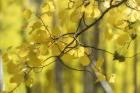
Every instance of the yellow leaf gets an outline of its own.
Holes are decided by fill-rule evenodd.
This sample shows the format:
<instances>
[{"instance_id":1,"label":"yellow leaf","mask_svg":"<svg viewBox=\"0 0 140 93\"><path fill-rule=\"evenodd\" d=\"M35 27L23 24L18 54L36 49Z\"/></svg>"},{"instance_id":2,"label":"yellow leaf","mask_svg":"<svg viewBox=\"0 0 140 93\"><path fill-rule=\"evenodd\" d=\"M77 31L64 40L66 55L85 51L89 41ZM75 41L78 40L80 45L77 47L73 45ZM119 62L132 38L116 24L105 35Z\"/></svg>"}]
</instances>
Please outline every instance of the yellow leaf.
<instances>
[{"instance_id":1,"label":"yellow leaf","mask_svg":"<svg viewBox=\"0 0 140 93\"><path fill-rule=\"evenodd\" d=\"M44 30L39 29L35 31L31 34L31 41L35 43L46 43L50 40L49 37L48 32Z\"/></svg>"},{"instance_id":2,"label":"yellow leaf","mask_svg":"<svg viewBox=\"0 0 140 93\"><path fill-rule=\"evenodd\" d=\"M75 57L80 57L84 56L84 51L85 53L84 47L80 47L80 46L68 52L69 54L74 56Z\"/></svg>"},{"instance_id":3,"label":"yellow leaf","mask_svg":"<svg viewBox=\"0 0 140 93\"><path fill-rule=\"evenodd\" d=\"M126 44L129 39L129 35L125 33L123 34L121 34L116 40L117 44L122 46Z\"/></svg>"},{"instance_id":4,"label":"yellow leaf","mask_svg":"<svg viewBox=\"0 0 140 93\"><path fill-rule=\"evenodd\" d=\"M35 22L32 26L32 30L39 29L40 29L40 28L42 25L43 24L39 21Z\"/></svg>"},{"instance_id":5,"label":"yellow leaf","mask_svg":"<svg viewBox=\"0 0 140 93\"><path fill-rule=\"evenodd\" d=\"M24 82L24 74L22 73L18 73L20 74L15 74L10 80L11 83L14 83L19 84L23 82Z\"/></svg>"},{"instance_id":6,"label":"yellow leaf","mask_svg":"<svg viewBox=\"0 0 140 93\"><path fill-rule=\"evenodd\" d=\"M84 66L88 66L90 64L90 60L86 54L85 56L81 57L79 61L80 61L80 63Z\"/></svg>"},{"instance_id":7,"label":"yellow leaf","mask_svg":"<svg viewBox=\"0 0 140 93\"><path fill-rule=\"evenodd\" d=\"M73 11L72 12L70 17L72 21L77 23L80 18L82 17L83 7L79 7L81 8L76 9Z\"/></svg>"},{"instance_id":8,"label":"yellow leaf","mask_svg":"<svg viewBox=\"0 0 140 93\"><path fill-rule=\"evenodd\" d=\"M73 37L67 36L69 37L63 38L62 37L62 41L67 44L68 44L73 41ZM75 41L74 43L70 45L70 47L74 47L76 43Z\"/></svg>"},{"instance_id":9,"label":"yellow leaf","mask_svg":"<svg viewBox=\"0 0 140 93\"><path fill-rule=\"evenodd\" d=\"M97 8L95 8L94 11L94 18L98 18L101 14L100 15L100 10Z\"/></svg>"},{"instance_id":10,"label":"yellow leaf","mask_svg":"<svg viewBox=\"0 0 140 93\"><path fill-rule=\"evenodd\" d=\"M68 33L75 32L76 28L76 26L75 28L76 23L69 21L70 22L65 23L67 22L64 23L64 27Z\"/></svg>"},{"instance_id":11,"label":"yellow leaf","mask_svg":"<svg viewBox=\"0 0 140 93\"><path fill-rule=\"evenodd\" d=\"M49 13L50 11L50 7L48 3L47 3L43 4L43 6L41 8L42 12L45 13Z\"/></svg>"},{"instance_id":12,"label":"yellow leaf","mask_svg":"<svg viewBox=\"0 0 140 93\"><path fill-rule=\"evenodd\" d=\"M15 74L16 73L18 68L17 69L17 65L11 61L9 62L8 62L7 66L7 70L9 74Z\"/></svg>"},{"instance_id":13,"label":"yellow leaf","mask_svg":"<svg viewBox=\"0 0 140 93\"><path fill-rule=\"evenodd\" d=\"M10 93L7 91L0 91L0 93Z\"/></svg>"},{"instance_id":14,"label":"yellow leaf","mask_svg":"<svg viewBox=\"0 0 140 93\"><path fill-rule=\"evenodd\" d=\"M115 25L116 25L116 27L120 29L125 30L126 27L128 27L128 22L127 22L123 20L118 20Z\"/></svg>"},{"instance_id":15,"label":"yellow leaf","mask_svg":"<svg viewBox=\"0 0 140 93\"><path fill-rule=\"evenodd\" d=\"M52 54L56 56L60 54L61 51L59 46L56 44L55 44L51 46Z\"/></svg>"},{"instance_id":16,"label":"yellow leaf","mask_svg":"<svg viewBox=\"0 0 140 93\"><path fill-rule=\"evenodd\" d=\"M115 73L114 75L113 73L110 77L109 82L111 83L115 83L116 77Z\"/></svg>"},{"instance_id":17,"label":"yellow leaf","mask_svg":"<svg viewBox=\"0 0 140 93\"><path fill-rule=\"evenodd\" d=\"M135 11L132 11L131 15L129 16L129 20L132 22L137 22L135 21L139 20L140 17L139 12Z\"/></svg>"},{"instance_id":18,"label":"yellow leaf","mask_svg":"<svg viewBox=\"0 0 140 93\"><path fill-rule=\"evenodd\" d=\"M27 10L24 10L23 15L25 19L29 19L31 17L32 13L29 9L25 9Z\"/></svg>"},{"instance_id":19,"label":"yellow leaf","mask_svg":"<svg viewBox=\"0 0 140 93\"><path fill-rule=\"evenodd\" d=\"M140 0L135 0L138 5L140 5Z\"/></svg>"},{"instance_id":20,"label":"yellow leaf","mask_svg":"<svg viewBox=\"0 0 140 93\"><path fill-rule=\"evenodd\" d=\"M32 77L28 77L25 82L26 86L31 87L32 87L33 83L33 78Z\"/></svg>"},{"instance_id":21,"label":"yellow leaf","mask_svg":"<svg viewBox=\"0 0 140 93\"><path fill-rule=\"evenodd\" d=\"M40 54L43 55L47 55L49 53L48 48L49 47L45 44L41 44L43 45L40 45L39 50Z\"/></svg>"},{"instance_id":22,"label":"yellow leaf","mask_svg":"<svg viewBox=\"0 0 140 93\"><path fill-rule=\"evenodd\" d=\"M31 51L30 50L29 58L28 65L35 67L38 67L42 65L42 61L40 60L35 52Z\"/></svg>"},{"instance_id":23,"label":"yellow leaf","mask_svg":"<svg viewBox=\"0 0 140 93\"><path fill-rule=\"evenodd\" d=\"M29 51L29 45L27 43L23 43L23 44L17 47L16 46L16 50L20 57L26 57L28 55Z\"/></svg>"},{"instance_id":24,"label":"yellow leaf","mask_svg":"<svg viewBox=\"0 0 140 93\"><path fill-rule=\"evenodd\" d=\"M103 80L106 80L105 74L104 76L103 74L98 72L97 74L97 78L96 82L99 82Z\"/></svg>"},{"instance_id":25,"label":"yellow leaf","mask_svg":"<svg viewBox=\"0 0 140 93\"><path fill-rule=\"evenodd\" d=\"M93 18L92 14L93 16L93 12L94 8L93 5L89 4L91 5L88 5L85 9L85 17L89 18L92 17Z\"/></svg>"},{"instance_id":26,"label":"yellow leaf","mask_svg":"<svg viewBox=\"0 0 140 93\"><path fill-rule=\"evenodd\" d=\"M4 63L5 61L6 63L10 61L9 57L7 53L3 53L2 58Z\"/></svg>"},{"instance_id":27,"label":"yellow leaf","mask_svg":"<svg viewBox=\"0 0 140 93\"><path fill-rule=\"evenodd\" d=\"M70 21L67 21L67 22L64 20L69 20L70 12L66 10L60 10L59 14L58 15L60 22L62 26L64 25L68 26L65 24L68 24L66 23Z\"/></svg>"},{"instance_id":28,"label":"yellow leaf","mask_svg":"<svg viewBox=\"0 0 140 93\"><path fill-rule=\"evenodd\" d=\"M111 40L113 37L113 33L111 31L107 30L108 31L104 31L105 37L106 39Z\"/></svg>"},{"instance_id":29,"label":"yellow leaf","mask_svg":"<svg viewBox=\"0 0 140 93\"><path fill-rule=\"evenodd\" d=\"M55 9L54 5L52 1L49 1L45 3L44 4L41 9L42 13L47 13L49 16Z\"/></svg>"},{"instance_id":30,"label":"yellow leaf","mask_svg":"<svg viewBox=\"0 0 140 93\"><path fill-rule=\"evenodd\" d=\"M87 6L85 10L85 16L88 18L98 18L100 15L100 11L97 6L96 8L95 6L91 4Z\"/></svg>"},{"instance_id":31,"label":"yellow leaf","mask_svg":"<svg viewBox=\"0 0 140 93\"><path fill-rule=\"evenodd\" d=\"M72 1L71 0L68 4L68 8L70 8L70 9L74 7L74 2Z\"/></svg>"},{"instance_id":32,"label":"yellow leaf","mask_svg":"<svg viewBox=\"0 0 140 93\"><path fill-rule=\"evenodd\" d=\"M59 36L60 36L62 32L60 28L61 27L55 27L52 32L53 35L58 37Z\"/></svg>"},{"instance_id":33,"label":"yellow leaf","mask_svg":"<svg viewBox=\"0 0 140 93\"><path fill-rule=\"evenodd\" d=\"M100 57L97 61L95 68L99 71L101 71L101 68L104 62L104 59Z\"/></svg>"},{"instance_id":34,"label":"yellow leaf","mask_svg":"<svg viewBox=\"0 0 140 93\"><path fill-rule=\"evenodd\" d=\"M73 57L73 56L69 54L66 54L62 56L62 58L63 62L67 63L71 62L72 59L75 59L75 57ZM68 59L69 59L69 60L68 61Z\"/></svg>"}]
</instances>

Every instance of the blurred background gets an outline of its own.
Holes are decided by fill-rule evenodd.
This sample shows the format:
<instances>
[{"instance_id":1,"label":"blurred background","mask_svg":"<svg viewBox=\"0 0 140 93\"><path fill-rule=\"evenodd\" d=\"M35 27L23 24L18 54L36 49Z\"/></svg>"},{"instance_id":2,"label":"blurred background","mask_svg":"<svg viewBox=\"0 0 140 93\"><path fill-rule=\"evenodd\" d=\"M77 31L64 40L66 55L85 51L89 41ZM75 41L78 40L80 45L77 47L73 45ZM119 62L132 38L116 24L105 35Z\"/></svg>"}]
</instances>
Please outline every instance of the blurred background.
<instances>
[{"instance_id":1,"label":"blurred background","mask_svg":"<svg viewBox=\"0 0 140 93\"><path fill-rule=\"evenodd\" d=\"M91 76L86 72L81 72L70 70L57 63L54 64L48 67L41 72L34 75L35 79L35 83L34 84L31 88L27 87L23 84L18 88L16 89L15 93L19 93L17 92L24 93L106 93L100 84L101 83L96 83ZM40 7L43 2L48 0L0 0L0 50L2 50L3 51L12 46L17 46L21 44L22 42L26 41L25 36L25 30L27 22L23 17L23 10L26 9L30 9L34 11L37 15L40 11ZM138 56L137 56L127 60L127 62L121 62L123 63L115 62L112 60L112 55L110 55L106 53L98 53L96 50L94 55L98 56L101 55L104 57L105 62L103 67L104 71L107 75L115 75L115 82L111 82L109 83L112 88L113 92L114 93L140 93L140 73L139 75L140 69L140 61L139 63L140 57ZM96 28L96 31L94 31L90 32L83 36L83 39L87 38L91 40L93 45L97 47L100 47L113 52L115 48L113 44L115 43L112 41L105 41L103 37L103 33L100 30L100 28L97 23L95 30ZM6 90L13 88L14 84L10 84L8 81L10 76L7 73L3 63L3 85ZM138 40L137 40L131 45L131 49L127 52L131 55L137 53L139 49L140 51L140 47L138 47L140 44ZM53 0L56 1L58 0Z\"/></svg>"}]
</instances>

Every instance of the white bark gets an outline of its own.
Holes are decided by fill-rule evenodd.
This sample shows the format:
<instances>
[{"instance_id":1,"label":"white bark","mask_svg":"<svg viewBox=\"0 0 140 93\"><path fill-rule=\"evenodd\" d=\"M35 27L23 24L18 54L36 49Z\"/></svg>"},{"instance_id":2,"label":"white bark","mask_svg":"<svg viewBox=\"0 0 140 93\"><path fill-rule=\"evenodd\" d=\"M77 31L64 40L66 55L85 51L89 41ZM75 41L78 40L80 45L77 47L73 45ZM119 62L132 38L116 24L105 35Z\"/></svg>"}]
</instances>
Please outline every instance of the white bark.
<instances>
[{"instance_id":1,"label":"white bark","mask_svg":"<svg viewBox=\"0 0 140 93\"><path fill-rule=\"evenodd\" d=\"M3 89L3 73L2 62L1 51L0 54L0 91L4 90Z\"/></svg>"},{"instance_id":2,"label":"white bark","mask_svg":"<svg viewBox=\"0 0 140 93\"><path fill-rule=\"evenodd\" d=\"M108 82L106 80L102 80L101 82L100 80L100 83L105 91L107 93L113 93L112 89ZM96 61L93 61L94 64L92 64L92 67L95 67L96 63ZM95 73L97 78L98 78L98 74L96 73Z\"/></svg>"}]
</instances>

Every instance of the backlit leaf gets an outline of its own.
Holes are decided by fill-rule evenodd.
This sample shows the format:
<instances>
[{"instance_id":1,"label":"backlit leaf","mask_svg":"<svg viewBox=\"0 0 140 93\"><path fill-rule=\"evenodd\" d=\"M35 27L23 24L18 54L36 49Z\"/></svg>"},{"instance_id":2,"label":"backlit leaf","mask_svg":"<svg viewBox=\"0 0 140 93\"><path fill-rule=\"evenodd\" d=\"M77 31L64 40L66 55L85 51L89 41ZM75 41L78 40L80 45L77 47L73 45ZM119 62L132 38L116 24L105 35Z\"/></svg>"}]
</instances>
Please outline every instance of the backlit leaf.
<instances>
[{"instance_id":1,"label":"backlit leaf","mask_svg":"<svg viewBox=\"0 0 140 93\"><path fill-rule=\"evenodd\" d=\"M119 35L119 36L116 40L117 44L122 46L126 44L129 39L129 35L127 34L123 34Z\"/></svg>"},{"instance_id":2,"label":"backlit leaf","mask_svg":"<svg viewBox=\"0 0 140 93\"><path fill-rule=\"evenodd\" d=\"M97 74L97 78L96 82L100 82L101 81L106 80L106 78L104 74L98 72Z\"/></svg>"},{"instance_id":3,"label":"backlit leaf","mask_svg":"<svg viewBox=\"0 0 140 93\"><path fill-rule=\"evenodd\" d=\"M4 63L5 61L6 63L10 61L8 54L9 53L3 53L2 58Z\"/></svg>"},{"instance_id":4,"label":"backlit leaf","mask_svg":"<svg viewBox=\"0 0 140 93\"><path fill-rule=\"evenodd\" d=\"M32 77L28 77L25 81L26 86L31 87L32 87L33 83L33 78Z\"/></svg>"},{"instance_id":5,"label":"backlit leaf","mask_svg":"<svg viewBox=\"0 0 140 93\"><path fill-rule=\"evenodd\" d=\"M96 66L95 64L95 68L99 71L101 71L101 68L104 62L104 59L100 57L97 61Z\"/></svg>"},{"instance_id":6,"label":"backlit leaf","mask_svg":"<svg viewBox=\"0 0 140 93\"><path fill-rule=\"evenodd\" d=\"M109 82L111 83L115 83L116 77L115 73L114 75L113 73L110 77Z\"/></svg>"},{"instance_id":7,"label":"backlit leaf","mask_svg":"<svg viewBox=\"0 0 140 93\"><path fill-rule=\"evenodd\" d=\"M11 83L14 83L19 84L23 82L24 82L24 74L22 73L18 73L20 74L15 74L10 80Z\"/></svg>"},{"instance_id":8,"label":"backlit leaf","mask_svg":"<svg viewBox=\"0 0 140 93\"><path fill-rule=\"evenodd\" d=\"M90 60L86 54L85 56L81 57L79 61L80 61L80 63L84 66L88 66L90 64Z\"/></svg>"},{"instance_id":9,"label":"backlit leaf","mask_svg":"<svg viewBox=\"0 0 140 93\"><path fill-rule=\"evenodd\" d=\"M23 15L25 19L29 19L31 17L32 13L29 9L25 9L27 10L24 10Z\"/></svg>"}]
</instances>

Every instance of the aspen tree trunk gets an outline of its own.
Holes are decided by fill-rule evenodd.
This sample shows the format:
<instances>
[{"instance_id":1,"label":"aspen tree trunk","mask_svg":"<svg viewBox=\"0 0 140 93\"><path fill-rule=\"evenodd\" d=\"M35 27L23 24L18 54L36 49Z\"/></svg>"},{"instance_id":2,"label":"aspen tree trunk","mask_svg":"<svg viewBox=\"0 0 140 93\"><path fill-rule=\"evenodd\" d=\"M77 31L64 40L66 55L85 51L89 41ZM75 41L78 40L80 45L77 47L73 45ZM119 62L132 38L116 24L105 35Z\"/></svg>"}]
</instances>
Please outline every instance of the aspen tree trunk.
<instances>
[{"instance_id":1,"label":"aspen tree trunk","mask_svg":"<svg viewBox=\"0 0 140 93\"><path fill-rule=\"evenodd\" d=\"M94 93L95 89L94 91L95 88L93 87L96 86L92 84L94 84L92 80L93 80L91 76L91 75L88 74L90 73L84 72L84 77L83 75L84 83L84 93ZM96 92L95 91L95 93L96 93Z\"/></svg>"},{"instance_id":2,"label":"aspen tree trunk","mask_svg":"<svg viewBox=\"0 0 140 93\"><path fill-rule=\"evenodd\" d=\"M57 61L56 63L55 70L55 81L57 93L64 93L63 90L63 67L60 63L60 62Z\"/></svg>"},{"instance_id":3,"label":"aspen tree trunk","mask_svg":"<svg viewBox=\"0 0 140 93\"><path fill-rule=\"evenodd\" d=\"M138 78L137 71L137 67L138 57L136 56L134 58L134 63L133 68L134 76L133 74L134 78L133 81L134 79L134 93L138 93L138 81L136 80L138 80L137 76ZM134 49L134 53L136 54L137 52L138 46L137 48L137 43L138 43L136 38Z\"/></svg>"},{"instance_id":4,"label":"aspen tree trunk","mask_svg":"<svg viewBox=\"0 0 140 93\"><path fill-rule=\"evenodd\" d=\"M83 85L84 88L83 93L93 93L94 89L94 86L96 85L93 84L94 82L91 76L91 74L90 76L88 72L84 72L83 75L83 83L84 87ZM84 33L86 34L82 34L80 40L83 44L88 44L89 42L87 39L87 38L89 34L87 33L88 34ZM83 22L79 25L81 25L80 28L81 29L85 28L84 27L84 23Z\"/></svg>"},{"instance_id":5,"label":"aspen tree trunk","mask_svg":"<svg viewBox=\"0 0 140 93\"><path fill-rule=\"evenodd\" d=\"M4 75L2 74L2 58L1 58L1 50L0 50L0 91L2 90L2 87L3 87L3 83L2 83L2 76ZM2 11L2 1L0 0L0 15ZM1 28L1 25L0 25L0 32L2 28ZM0 20L2 20L0 19ZM1 24L1 23L0 24Z\"/></svg>"},{"instance_id":6,"label":"aspen tree trunk","mask_svg":"<svg viewBox=\"0 0 140 93\"><path fill-rule=\"evenodd\" d=\"M36 75L37 81L32 88L26 86L26 92L29 93L42 93L42 87L40 81L40 77L41 73L39 73ZM34 2L36 6L35 7L36 11L35 12L37 16L40 14L40 7L42 3L43 0L29 0L29 3L32 7ZM25 35L24 26L23 27L22 29L21 27L21 31L22 41L25 42L26 42ZM23 2L21 6L22 10L24 10L25 6L24 8ZM24 21L23 20L23 25L24 25L28 24ZM22 2L25 0L20 1Z\"/></svg>"},{"instance_id":7,"label":"aspen tree trunk","mask_svg":"<svg viewBox=\"0 0 140 93\"><path fill-rule=\"evenodd\" d=\"M127 84L128 80L127 77L128 79L128 74L126 73L122 73L124 74L123 83L123 91L122 89L123 93L127 93L128 85ZM125 64L124 69L128 69L128 65L130 64Z\"/></svg>"},{"instance_id":8,"label":"aspen tree trunk","mask_svg":"<svg viewBox=\"0 0 140 93\"><path fill-rule=\"evenodd\" d=\"M93 33L94 38L93 39L94 42L92 44L93 46L98 47L99 47L99 38L100 40L99 36L100 34L98 26L99 26L99 23L97 23L94 28L95 30ZM98 58L98 54L99 56L98 50L94 50L92 54L92 55L94 58L94 60L97 60ZM100 84L96 84L94 88L94 91L97 93L100 86L98 85ZM94 64L96 63L91 63ZM93 62L94 62L94 61L93 60Z\"/></svg>"},{"instance_id":9,"label":"aspen tree trunk","mask_svg":"<svg viewBox=\"0 0 140 93\"><path fill-rule=\"evenodd\" d=\"M55 82L57 93L64 93L63 85L64 87L63 82L64 82L63 79L64 76L62 75L64 74L63 71L63 67L60 63L59 60L57 60L55 66ZM57 21L58 17L58 12L57 14L58 9L55 9L54 13L53 11L52 25L52 29L58 26L59 24L58 19ZM53 0L54 7L56 8L57 7L56 2L57 4L57 0Z\"/></svg>"},{"instance_id":10,"label":"aspen tree trunk","mask_svg":"<svg viewBox=\"0 0 140 93\"><path fill-rule=\"evenodd\" d=\"M0 91L4 90L3 89L3 69L2 62L1 51L0 52Z\"/></svg>"},{"instance_id":11,"label":"aspen tree trunk","mask_svg":"<svg viewBox=\"0 0 140 93\"><path fill-rule=\"evenodd\" d=\"M0 92L3 88L3 75L2 64L1 51L0 49ZM0 0L0 15L2 12L2 0ZM2 28L1 27L1 21L0 23L0 32ZM0 19L1 20L1 17Z\"/></svg>"},{"instance_id":12,"label":"aspen tree trunk","mask_svg":"<svg viewBox=\"0 0 140 93\"><path fill-rule=\"evenodd\" d=\"M99 38L100 32L99 25L99 21L95 26L95 32L93 33L94 37L94 41L93 39L94 43L92 45L96 47L99 47ZM112 89L106 80L102 80L101 82L100 80L100 85L101 85L105 92L106 93L113 93L112 90ZM93 53L93 61L92 59L93 65L94 63L93 68L94 66L95 65L98 58L99 52L96 50L94 50ZM98 86L95 88L98 89L100 87ZM95 72L97 79L98 77L98 76ZM95 93L99 91L97 89L96 92ZM95 91L95 90L94 89L94 91Z\"/></svg>"},{"instance_id":13,"label":"aspen tree trunk","mask_svg":"<svg viewBox=\"0 0 140 93\"><path fill-rule=\"evenodd\" d=\"M95 34L94 37L95 35L94 41L95 39L95 47L99 47L99 44L103 42L100 42L99 38L100 40L100 37L101 34L100 33L101 31L99 27L100 22L98 22L95 26L95 30L96 30L94 34ZM100 84L106 93L113 93L112 89L108 82L106 80L102 80L101 82L100 80ZM103 13L104 10L102 8L102 2L98 2L98 6L101 13ZM95 50L95 61L96 59L95 63L93 60L93 64L96 64L97 59L99 54L98 55L99 52ZM105 61L106 63L106 56L104 52L103 55L100 55L104 57L104 62L106 65ZM107 66L104 65L104 69L106 72L106 68L105 67ZM102 45L105 46L105 45L106 44ZM97 74L96 76L98 77ZM93 43L93 45L94 45L94 44Z\"/></svg>"}]
</instances>

